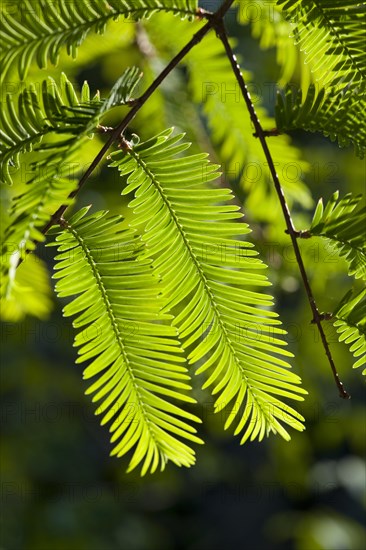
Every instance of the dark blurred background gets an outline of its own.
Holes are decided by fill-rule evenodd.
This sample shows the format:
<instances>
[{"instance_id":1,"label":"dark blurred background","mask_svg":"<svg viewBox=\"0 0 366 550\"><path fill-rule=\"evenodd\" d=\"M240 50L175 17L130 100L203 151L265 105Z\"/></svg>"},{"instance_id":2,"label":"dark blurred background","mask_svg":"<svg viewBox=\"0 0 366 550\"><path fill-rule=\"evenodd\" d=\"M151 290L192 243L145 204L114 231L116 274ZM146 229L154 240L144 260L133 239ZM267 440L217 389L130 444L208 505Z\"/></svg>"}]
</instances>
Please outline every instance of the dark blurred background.
<instances>
[{"instance_id":1,"label":"dark blurred background","mask_svg":"<svg viewBox=\"0 0 366 550\"><path fill-rule=\"evenodd\" d=\"M297 407L306 419L306 432L293 432L289 443L273 436L261 443L239 444L239 440L223 430L224 419L213 413L211 395L204 393L199 410L204 422L200 433L207 444L197 449L197 465L189 470L179 469L169 464L164 472L140 478L139 472L126 475L127 459L110 458L108 432L94 415L94 408L84 394L86 386L81 377L81 366L75 366L76 351L72 346L74 332L68 319L62 317L62 304L54 299L52 312L46 321L28 316L17 324L6 320L1 325L2 348L1 353L1 493L2 515L0 550L220 550L224 549L319 550L360 550L365 547L365 409L361 373L352 369L352 357L330 324L326 328L340 375L352 397L350 401L340 399L316 332L287 240L282 230L256 221L256 212L245 209L245 193L241 193L245 212L252 225L257 246L268 264L278 311L287 330L290 347L295 354L294 368L302 377L309 396ZM76 62L63 55L58 68L51 71L55 77L64 69L76 84L87 79L93 89L108 90L127 65L143 65L147 81L165 61L156 51L148 62L134 40L135 25L112 23L96 55L94 36L87 39ZM341 150L321 136L300 134L292 136L310 167L306 180L315 201L321 196L329 198L333 191L365 191L364 162L355 159L351 150ZM332 308L351 285L342 261L319 242L302 244L314 290L324 312ZM260 83L276 78L275 50L261 51L249 28L237 25L234 14L228 14L229 31L236 36L245 67L252 71L254 81ZM89 182L78 205L93 204L94 209L106 208L115 209L120 190L115 174L103 167ZM167 113L159 119L146 107L146 115L137 118L129 131L149 135L173 123ZM185 70L180 68L165 81L165 94L185 82ZM52 270L52 250L40 247L39 254ZM308 222L310 213L298 206L295 219ZM45 74L35 68L28 80L43 79ZM86 164L98 150L98 142L85 156ZM263 94L262 101L273 113L270 97ZM195 116L205 130L206 124L198 110ZM210 2L202 5L214 9L220 3ZM180 21L173 19L179 33ZM117 208L128 216L125 206Z\"/></svg>"}]
</instances>

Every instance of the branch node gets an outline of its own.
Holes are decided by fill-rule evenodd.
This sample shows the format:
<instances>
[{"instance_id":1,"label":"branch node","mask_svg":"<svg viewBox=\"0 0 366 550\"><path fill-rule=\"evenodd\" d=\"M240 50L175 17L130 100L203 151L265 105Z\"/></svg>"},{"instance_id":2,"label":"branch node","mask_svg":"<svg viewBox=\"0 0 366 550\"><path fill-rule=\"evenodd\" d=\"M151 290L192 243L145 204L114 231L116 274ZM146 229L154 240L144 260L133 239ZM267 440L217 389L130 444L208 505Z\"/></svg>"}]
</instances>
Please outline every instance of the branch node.
<instances>
[{"instance_id":1,"label":"branch node","mask_svg":"<svg viewBox=\"0 0 366 550\"><path fill-rule=\"evenodd\" d=\"M57 223L63 228L66 229L68 227L68 223L63 216L60 216L58 220L57 219ZM55 221L56 223L56 220Z\"/></svg>"},{"instance_id":2,"label":"branch node","mask_svg":"<svg viewBox=\"0 0 366 550\"><path fill-rule=\"evenodd\" d=\"M119 139L118 148L122 149L125 152L131 151L132 150L132 146L130 142L125 139L123 135L121 135Z\"/></svg>"},{"instance_id":3,"label":"branch node","mask_svg":"<svg viewBox=\"0 0 366 550\"><path fill-rule=\"evenodd\" d=\"M130 107L134 107L135 105L139 105L141 101L141 97L137 97L139 98L132 98L128 100L124 103L122 104Z\"/></svg>"},{"instance_id":4,"label":"branch node","mask_svg":"<svg viewBox=\"0 0 366 550\"><path fill-rule=\"evenodd\" d=\"M262 135L265 137L277 136L281 135L280 131L276 128L274 128L270 130L262 130ZM254 137L259 138L260 136L258 132L256 132L252 134Z\"/></svg>"},{"instance_id":5,"label":"branch node","mask_svg":"<svg viewBox=\"0 0 366 550\"><path fill-rule=\"evenodd\" d=\"M308 230L302 230L298 231L294 230L291 232L287 229L285 231L286 234L291 234L291 233L297 238L308 239L312 237L312 235L310 231Z\"/></svg>"},{"instance_id":6,"label":"branch node","mask_svg":"<svg viewBox=\"0 0 366 550\"><path fill-rule=\"evenodd\" d=\"M311 321L311 324L317 324L318 322L330 320L333 318L333 313L328 312L320 313L318 312L316 320L314 317Z\"/></svg>"},{"instance_id":7,"label":"branch node","mask_svg":"<svg viewBox=\"0 0 366 550\"><path fill-rule=\"evenodd\" d=\"M196 18L200 20L207 19L209 20L213 15L213 13L209 11L204 9L205 8L198 7L196 11Z\"/></svg>"},{"instance_id":8,"label":"branch node","mask_svg":"<svg viewBox=\"0 0 366 550\"><path fill-rule=\"evenodd\" d=\"M98 124L97 129L100 134L104 134L108 133L113 132L115 128L111 127L103 126Z\"/></svg>"}]
</instances>

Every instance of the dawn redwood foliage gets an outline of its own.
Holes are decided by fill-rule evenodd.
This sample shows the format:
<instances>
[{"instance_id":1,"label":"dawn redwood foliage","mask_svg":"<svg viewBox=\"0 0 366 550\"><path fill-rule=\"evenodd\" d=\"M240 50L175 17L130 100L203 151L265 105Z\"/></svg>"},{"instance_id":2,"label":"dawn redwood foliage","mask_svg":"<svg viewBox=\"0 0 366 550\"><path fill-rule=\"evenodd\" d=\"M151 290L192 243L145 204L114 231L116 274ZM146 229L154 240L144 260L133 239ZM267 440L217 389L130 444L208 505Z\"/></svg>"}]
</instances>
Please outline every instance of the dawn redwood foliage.
<instances>
[{"instance_id":1,"label":"dawn redwood foliage","mask_svg":"<svg viewBox=\"0 0 366 550\"><path fill-rule=\"evenodd\" d=\"M242 443L276 433L288 441L291 429L304 430L304 419L292 405L307 393L289 363L293 354L286 349L285 332L268 291L267 266L259 256L233 190L245 194L252 213L261 223L275 223L273 206L279 203L321 341L342 397L349 397L340 382L322 324L330 319L355 357L354 367L365 365L366 291L360 281L366 281L366 209L361 195L335 193L326 204L320 199L308 228L295 230L289 209L296 202L306 209L312 202L305 182L281 182L281 176L290 160L307 169L299 151L287 133L297 129L322 133L343 147L353 146L355 154L362 159L366 145L366 53L363 34L366 20L366 3L338 0L223 1L216 11L205 9L192 0L26 0L6 3L2 13L0 69L2 81L0 174L5 189L12 185L9 203L2 206L7 221L2 231L1 296L4 319L16 322L25 314L46 317L50 304L46 265L35 256L42 243L56 247L54 276L57 296L69 299L63 311L76 328L77 363L86 362L84 377L102 423L109 425L114 454L120 457L131 451L129 470L140 465L142 474L164 468L168 461L187 468L195 462L194 445L203 443L196 430L201 421L194 408L202 393L190 384L193 376L214 395L214 412L225 410L225 429L231 427ZM254 107L247 86L255 81L249 72L240 68L224 23L230 9L241 25L249 25L264 50L275 46L281 72L273 119L259 102ZM300 251L301 239L326 239L344 260L354 284L332 312L323 314L318 310ZM92 93L86 81L80 91L64 73L54 78L52 66L72 67L70 58L114 52L114 47L125 70L109 91ZM102 164L115 173L115 211L91 211L89 207L77 207L90 174ZM262 163L265 158L268 168L253 185L243 175L248 164ZM82 153L100 147L86 171L69 172ZM144 61L144 67L124 65L137 47ZM219 165L209 160L213 151L227 173L236 175L222 184ZM118 203L127 199L131 214L126 221L119 212ZM163 88L166 76L176 75L175 93ZM25 180L21 176L23 159L31 159ZM128 130L137 116L139 136ZM158 71L151 59L167 60ZM223 98L227 90L235 91L231 102ZM110 126L116 111L123 114ZM297 88L291 83L297 70Z\"/></svg>"}]
</instances>

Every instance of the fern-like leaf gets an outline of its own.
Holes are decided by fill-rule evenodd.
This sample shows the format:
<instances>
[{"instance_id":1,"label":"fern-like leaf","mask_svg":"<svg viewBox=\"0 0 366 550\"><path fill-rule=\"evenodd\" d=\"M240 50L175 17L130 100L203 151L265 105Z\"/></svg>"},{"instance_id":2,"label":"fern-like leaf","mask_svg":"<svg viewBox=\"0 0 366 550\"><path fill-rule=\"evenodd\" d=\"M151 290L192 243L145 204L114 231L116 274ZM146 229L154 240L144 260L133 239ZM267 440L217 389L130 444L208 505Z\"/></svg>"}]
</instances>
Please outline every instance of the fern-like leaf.
<instances>
[{"instance_id":1,"label":"fern-like leaf","mask_svg":"<svg viewBox=\"0 0 366 550\"><path fill-rule=\"evenodd\" d=\"M278 93L276 108L276 118L277 128L284 133L296 129L302 129L313 132L321 132L333 141L338 140L339 145L343 147L353 145L356 153L360 158L364 157L366 146L366 126L364 114L366 110L366 99L364 94L356 94L354 90L349 90L345 92L328 92L322 87L317 94L315 86L311 84L304 99L301 90L287 89L284 98L282 93Z\"/></svg>"},{"instance_id":2,"label":"fern-like leaf","mask_svg":"<svg viewBox=\"0 0 366 550\"><path fill-rule=\"evenodd\" d=\"M197 9L197 4L196 0L125 0L54 0L50 3L46 0L24 0L15 13L6 13L6 7L3 8L2 19L3 29L0 33L0 39L2 43L2 55L0 59L0 73L3 81L12 66L17 66L20 78L25 78L31 62L35 60L40 68L46 68L49 60L52 64L57 64L60 52L65 47L69 55L76 57L77 49L91 31L103 34L108 21L118 19L121 15L126 19L137 20L150 17L153 13L161 11L173 13L181 17L194 17Z\"/></svg>"},{"instance_id":3,"label":"fern-like leaf","mask_svg":"<svg viewBox=\"0 0 366 550\"><path fill-rule=\"evenodd\" d=\"M334 326L340 335L338 339L350 345L350 350L357 359L352 368L357 368L366 364L366 289L364 289L354 296L352 296L352 291L348 292L341 301L333 316L336 320ZM361 374L366 375L366 367Z\"/></svg>"},{"instance_id":4,"label":"fern-like leaf","mask_svg":"<svg viewBox=\"0 0 366 550\"><path fill-rule=\"evenodd\" d=\"M8 165L19 168L19 154L32 151L35 146L38 151L50 151L57 150L60 155L71 147L75 138L83 134L88 134L94 131L101 116L114 106L125 104L129 99L140 77L139 70L134 67L126 70L113 87L108 98L102 102L98 93L91 99L88 83L84 83L80 99L65 74L61 75L60 87L51 77L43 81L41 92L37 92L35 86L31 85L23 90L18 96L16 102L11 94L7 94L5 102L1 104L0 117L0 176L2 181L12 183ZM61 139L44 144L43 137L54 134L58 135Z\"/></svg>"},{"instance_id":5,"label":"fern-like leaf","mask_svg":"<svg viewBox=\"0 0 366 550\"><path fill-rule=\"evenodd\" d=\"M299 430L303 429L301 416L278 397L302 400L303 389L298 387L300 378L288 370L289 364L278 356L292 356L283 347L286 343L276 336L285 334L275 313L267 309L273 301L268 295L254 291L258 287L266 287L269 283L263 272L265 265L255 257L256 253L249 242L241 239L251 231L246 224L235 222L243 216L230 202L233 197L231 191L225 188L208 188L206 183L217 178L217 166L209 164L206 153L181 158L177 155L189 147L188 143L180 143L182 136L171 137L170 129L147 141L136 146L126 144L124 150L113 154L112 166L116 166L127 180L123 194L135 191L135 199L129 204L134 210L133 226L143 226L148 256L155 258L154 267L162 279L162 290L166 311L179 307L174 322L186 347L196 345L189 355L190 363L201 363L197 373L210 373L203 387L211 387L214 395L219 395L215 403L216 412L227 406L229 410L225 428L237 417L236 434L243 432L241 442L248 439L262 438L271 431L280 433L286 440L290 437L281 422Z\"/></svg>"},{"instance_id":6,"label":"fern-like leaf","mask_svg":"<svg viewBox=\"0 0 366 550\"><path fill-rule=\"evenodd\" d=\"M55 269L56 291L60 297L73 296L73 300L64 308L64 316L77 315L72 325L79 330L74 343L79 349L77 363L93 359L84 372L84 378L93 382L87 391L100 404L96 413L103 415L102 424L112 421L110 429L112 433L111 442L115 444L111 455L121 456L135 448L128 471L142 463L142 475L149 471L153 472L160 466L162 470L168 460L188 467L194 463L194 451L178 438L182 437L196 443L202 443L186 420L199 422L198 418L174 404L170 399L193 403L194 399L186 395L189 379L175 329L165 321L171 316L159 314L158 287L151 270L151 261L135 259L139 242L133 231L124 229L121 216L108 216L105 211L86 216L87 208L83 208L69 220L62 223L63 229L57 228L58 235L54 244L58 246Z\"/></svg>"},{"instance_id":7,"label":"fern-like leaf","mask_svg":"<svg viewBox=\"0 0 366 550\"><path fill-rule=\"evenodd\" d=\"M338 201L339 193L335 192L324 209L322 199L319 200L308 234L327 238L336 248L338 252L347 262L350 275L366 280L366 243L365 238L366 216L366 207L357 208L362 200L362 195L354 196L350 193Z\"/></svg>"},{"instance_id":8,"label":"fern-like leaf","mask_svg":"<svg viewBox=\"0 0 366 550\"><path fill-rule=\"evenodd\" d=\"M276 3L282 8L282 13L291 22L293 29L293 36L305 55L306 61L312 63L316 60L317 72L322 74L321 81L322 88L326 85L340 89L345 87L358 88L364 90L366 82L366 50L364 46L364 30L366 23L366 3L349 0L280 0Z\"/></svg>"},{"instance_id":9,"label":"fern-like leaf","mask_svg":"<svg viewBox=\"0 0 366 550\"><path fill-rule=\"evenodd\" d=\"M44 234L40 231L49 221L53 213L63 204L71 204L69 196L77 184L75 174L71 174L72 162L79 158L81 148L86 144L98 125L101 118L113 107L127 102L140 77L139 69L135 68L127 69L112 89L108 98L101 100L98 94L91 100L88 84L84 84L80 99L64 74L59 88L53 79L44 80L40 97L32 88L24 90L19 96L17 113L10 97L7 102L8 110L4 109L1 116L5 126L1 161L5 179L8 178L8 163L13 162L17 167L19 155L35 147L38 159L29 175L30 180L24 193L15 196L11 204L10 221L5 233L2 248L2 274L1 295L9 297L17 263L20 257L27 250L34 250L36 242L44 241ZM48 136L57 138L50 141L44 141Z\"/></svg>"}]
</instances>

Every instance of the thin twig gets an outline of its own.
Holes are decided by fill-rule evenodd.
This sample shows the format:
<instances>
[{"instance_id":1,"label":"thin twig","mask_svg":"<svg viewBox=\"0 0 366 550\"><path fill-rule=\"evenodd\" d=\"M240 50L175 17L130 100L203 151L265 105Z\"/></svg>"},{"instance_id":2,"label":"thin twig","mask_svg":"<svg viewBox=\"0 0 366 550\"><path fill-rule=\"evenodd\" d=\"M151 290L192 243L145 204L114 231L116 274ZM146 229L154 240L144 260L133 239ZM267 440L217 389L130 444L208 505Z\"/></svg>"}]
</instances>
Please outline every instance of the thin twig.
<instances>
[{"instance_id":1,"label":"thin twig","mask_svg":"<svg viewBox=\"0 0 366 550\"><path fill-rule=\"evenodd\" d=\"M216 20L215 25L216 33L222 42L244 99L252 122L254 126L256 135L260 141L264 153L268 164L276 191L287 227L287 231L290 236L306 293L313 315L313 321L317 325L325 352L330 364L335 381L339 390L340 396L345 399L351 398L341 382L334 362L326 336L321 323L322 317L317 307L305 268L297 240L298 234L294 228L290 212L275 167L271 154L266 141L266 134L261 125L253 105L246 85L235 55L230 45L224 24L222 20Z\"/></svg>"},{"instance_id":2,"label":"thin twig","mask_svg":"<svg viewBox=\"0 0 366 550\"><path fill-rule=\"evenodd\" d=\"M234 0L225 0L218 10L213 14L199 10L196 15L200 17L204 16L208 18L208 22L203 26L169 63L141 96L134 101L131 109L118 126L114 130L110 132L109 137L106 142L79 181L76 189L69 195L69 199L74 198L82 188L87 180L97 167L112 144L114 142L119 139L122 134L141 108L163 81L189 52L193 47L197 45L212 28L216 27L217 23L222 20L224 16L233 4ZM45 235L49 229L58 222L65 212L69 205L62 205L52 216L49 222L43 228L41 232Z\"/></svg>"}]
</instances>

